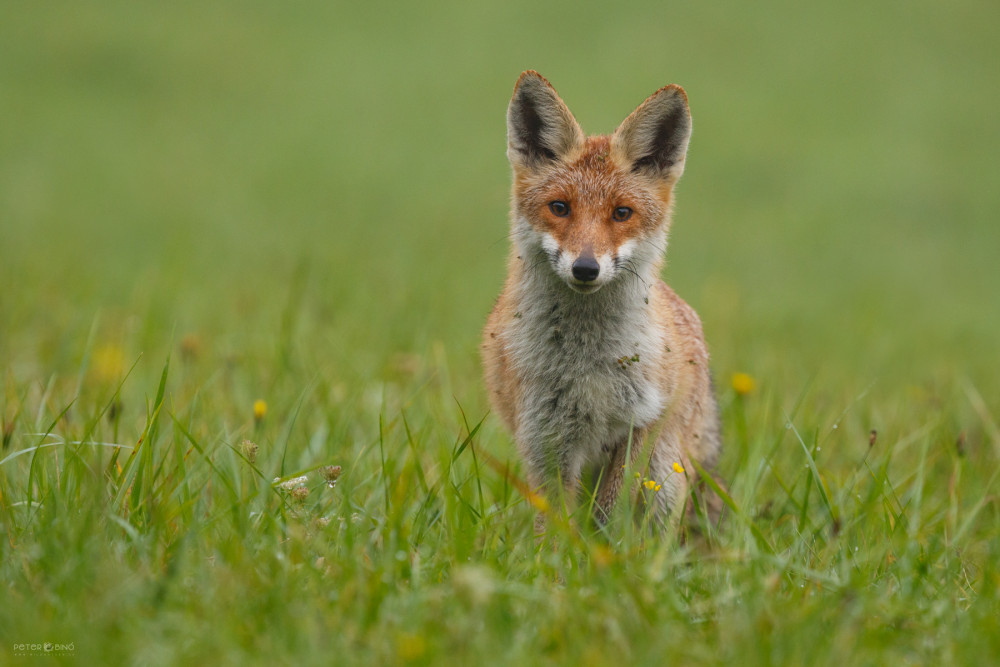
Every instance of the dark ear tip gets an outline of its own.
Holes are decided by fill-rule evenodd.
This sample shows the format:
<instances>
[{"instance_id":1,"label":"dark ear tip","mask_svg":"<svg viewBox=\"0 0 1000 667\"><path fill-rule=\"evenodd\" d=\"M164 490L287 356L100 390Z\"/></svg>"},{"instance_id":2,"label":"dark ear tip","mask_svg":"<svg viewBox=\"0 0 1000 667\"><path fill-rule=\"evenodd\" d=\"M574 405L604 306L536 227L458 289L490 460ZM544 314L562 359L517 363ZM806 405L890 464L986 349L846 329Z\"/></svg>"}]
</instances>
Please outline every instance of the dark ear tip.
<instances>
[{"instance_id":1,"label":"dark ear tip","mask_svg":"<svg viewBox=\"0 0 1000 667\"><path fill-rule=\"evenodd\" d=\"M678 84L670 84L660 89L665 91L668 90L674 94L679 95L686 103L688 99L686 92L683 87Z\"/></svg>"},{"instance_id":2,"label":"dark ear tip","mask_svg":"<svg viewBox=\"0 0 1000 667\"><path fill-rule=\"evenodd\" d=\"M517 81L514 88L515 95L520 88L525 84L540 83L551 89L554 87L540 74L537 71L528 69L522 72Z\"/></svg>"},{"instance_id":3,"label":"dark ear tip","mask_svg":"<svg viewBox=\"0 0 1000 667\"><path fill-rule=\"evenodd\" d=\"M675 101L680 101L685 107L689 107L689 103L687 94L683 87L677 84L669 84L656 91L649 99L657 98L662 96L665 99L671 99Z\"/></svg>"}]
</instances>

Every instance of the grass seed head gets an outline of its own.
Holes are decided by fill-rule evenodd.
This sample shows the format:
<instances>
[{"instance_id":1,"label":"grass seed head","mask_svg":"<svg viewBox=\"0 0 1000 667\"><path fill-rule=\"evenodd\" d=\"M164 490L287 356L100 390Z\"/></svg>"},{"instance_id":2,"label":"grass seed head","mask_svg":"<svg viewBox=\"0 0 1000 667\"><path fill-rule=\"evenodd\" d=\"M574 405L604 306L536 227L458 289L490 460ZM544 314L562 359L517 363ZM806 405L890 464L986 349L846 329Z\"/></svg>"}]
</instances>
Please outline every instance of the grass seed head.
<instances>
[{"instance_id":1,"label":"grass seed head","mask_svg":"<svg viewBox=\"0 0 1000 667\"><path fill-rule=\"evenodd\" d=\"M255 464L259 450L259 446L254 442L248 439L244 439L241 443L240 450L243 455L251 464Z\"/></svg>"},{"instance_id":2,"label":"grass seed head","mask_svg":"<svg viewBox=\"0 0 1000 667\"><path fill-rule=\"evenodd\" d=\"M331 466L326 466L321 469L321 473L325 481L331 486L335 484L339 477L342 471L342 467L338 465L333 465Z\"/></svg>"}]
</instances>

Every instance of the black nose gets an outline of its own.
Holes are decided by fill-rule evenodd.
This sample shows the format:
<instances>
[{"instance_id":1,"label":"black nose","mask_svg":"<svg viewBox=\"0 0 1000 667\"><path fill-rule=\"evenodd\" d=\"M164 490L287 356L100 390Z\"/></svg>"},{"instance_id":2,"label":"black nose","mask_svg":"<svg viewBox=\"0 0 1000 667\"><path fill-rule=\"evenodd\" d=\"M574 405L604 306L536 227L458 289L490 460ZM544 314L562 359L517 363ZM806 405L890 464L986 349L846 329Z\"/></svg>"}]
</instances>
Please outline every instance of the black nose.
<instances>
[{"instance_id":1,"label":"black nose","mask_svg":"<svg viewBox=\"0 0 1000 667\"><path fill-rule=\"evenodd\" d=\"M593 281L598 277L600 269L599 264L593 256L582 256L576 260L572 266L572 275L578 280L586 282Z\"/></svg>"}]
</instances>

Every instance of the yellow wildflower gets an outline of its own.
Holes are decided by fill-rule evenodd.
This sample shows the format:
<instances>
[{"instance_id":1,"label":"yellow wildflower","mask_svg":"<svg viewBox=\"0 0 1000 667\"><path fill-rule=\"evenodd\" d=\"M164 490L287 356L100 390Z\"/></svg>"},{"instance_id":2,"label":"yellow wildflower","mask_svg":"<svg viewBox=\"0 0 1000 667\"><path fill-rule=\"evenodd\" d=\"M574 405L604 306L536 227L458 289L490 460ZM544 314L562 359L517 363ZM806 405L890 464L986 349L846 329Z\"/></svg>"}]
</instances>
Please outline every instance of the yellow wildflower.
<instances>
[{"instance_id":1,"label":"yellow wildflower","mask_svg":"<svg viewBox=\"0 0 1000 667\"><path fill-rule=\"evenodd\" d=\"M182 358L188 361L193 361L200 355L201 347L201 342L198 336L194 334L187 334L181 339L179 346Z\"/></svg>"},{"instance_id":2,"label":"yellow wildflower","mask_svg":"<svg viewBox=\"0 0 1000 667\"><path fill-rule=\"evenodd\" d=\"M642 485L649 490L656 491L660 486L653 480L646 480Z\"/></svg>"},{"instance_id":3,"label":"yellow wildflower","mask_svg":"<svg viewBox=\"0 0 1000 667\"><path fill-rule=\"evenodd\" d=\"M601 544L594 544L591 549L591 557L594 564L599 567L604 567L614 562L615 556L614 552L606 546Z\"/></svg>"},{"instance_id":4,"label":"yellow wildflower","mask_svg":"<svg viewBox=\"0 0 1000 667\"><path fill-rule=\"evenodd\" d=\"M397 636L396 645L398 656L405 662L409 662L418 660L424 656L427 648L426 641L423 636L413 633L401 633Z\"/></svg>"},{"instance_id":5,"label":"yellow wildflower","mask_svg":"<svg viewBox=\"0 0 1000 667\"><path fill-rule=\"evenodd\" d=\"M672 466L672 467L675 473L682 474L686 471L685 470L682 465L678 462L674 462Z\"/></svg>"},{"instance_id":6,"label":"yellow wildflower","mask_svg":"<svg viewBox=\"0 0 1000 667\"><path fill-rule=\"evenodd\" d=\"M100 380L106 382L114 382L118 381L125 370L126 361L123 350L119 346L109 344L96 349L93 355L93 366L95 373Z\"/></svg>"},{"instance_id":7,"label":"yellow wildflower","mask_svg":"<svg viewBox=\"0 0 1000 667\"><path fill-rule=\"evenodd\" d=\"M253 407L254 419L259 422L266 416L268 408L267 404L263 399L259 399L254 402Z\"/></svg>"},{"instance_id":8,"label":"yellow wildflower","mask_svg":"<svg viewBox=\"0 0 1000 667\"><path fill-rule=\"evenodd\" d=\"M538 510L544 512L549 511L549 504L547 500L543 495L532 492L529 492L528 499L531 504Z\"/></svg>"},{"instance_id":9,"label":"yellow wildflower","mask_svg":"<svg viewBox=\"0 0 1000 667\"><path fill-rule=\"evenodd\" d=\"M747 395L753 392L756 386L756 383L753 377L748 374L740 372L741 373L734 373L732 377L732 387L738 395L743 396Z\"/></svg>"}]
</instances>

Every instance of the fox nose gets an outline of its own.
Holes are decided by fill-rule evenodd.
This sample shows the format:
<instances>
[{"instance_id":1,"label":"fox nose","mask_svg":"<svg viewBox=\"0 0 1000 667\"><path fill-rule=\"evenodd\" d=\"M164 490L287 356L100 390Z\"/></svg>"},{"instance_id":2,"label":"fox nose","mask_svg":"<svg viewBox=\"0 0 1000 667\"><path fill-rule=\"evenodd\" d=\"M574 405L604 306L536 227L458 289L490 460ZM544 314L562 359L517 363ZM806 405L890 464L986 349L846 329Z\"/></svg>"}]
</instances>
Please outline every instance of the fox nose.
<instances>
[{"instance_id":1,"label":"fox nose","mask_svg":"<svg viewBox=\"0 0 1000 667\"><path fill-rule=\"evenodd\" d=\"M581 256L572 264L572 273L573 277L580 281L587 282L593 281L598 277L600 270L599 264L593 256Z\"/></svg>"}]
</instances>

